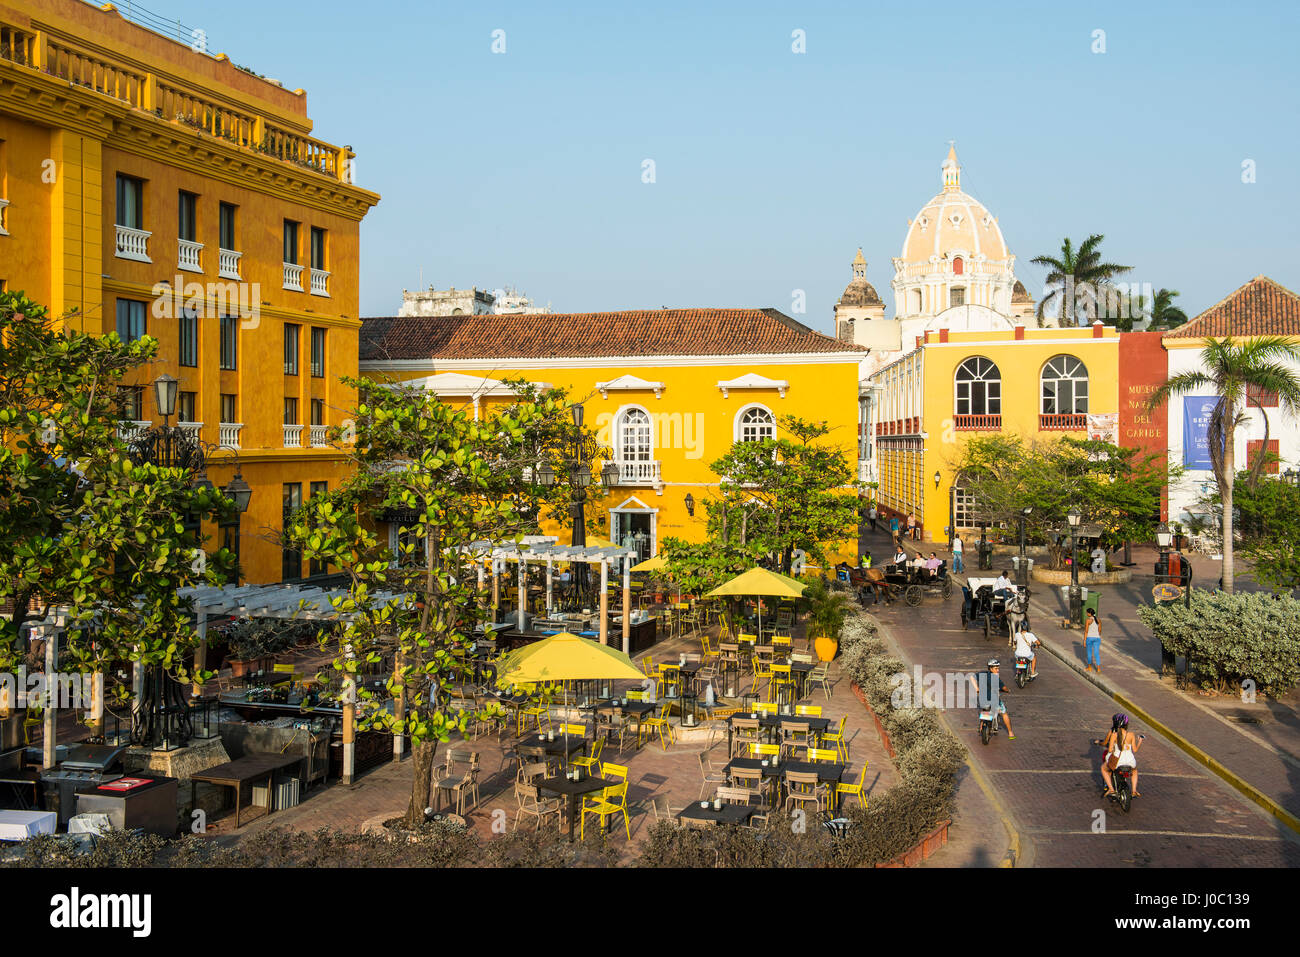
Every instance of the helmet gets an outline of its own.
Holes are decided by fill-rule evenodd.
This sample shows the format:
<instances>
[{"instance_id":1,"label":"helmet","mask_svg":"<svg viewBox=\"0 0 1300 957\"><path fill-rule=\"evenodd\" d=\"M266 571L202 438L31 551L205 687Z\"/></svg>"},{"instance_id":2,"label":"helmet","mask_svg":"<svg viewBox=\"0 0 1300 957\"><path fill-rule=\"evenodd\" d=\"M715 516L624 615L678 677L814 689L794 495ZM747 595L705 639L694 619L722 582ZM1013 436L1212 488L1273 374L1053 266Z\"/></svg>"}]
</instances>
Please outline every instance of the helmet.
<instances>
[{"instance_id":1,"label":"helmet","mask_svg":"<svg viewBox=\"0 0 1300 957\"><path fill-rule=\"evenodd\" d=\"M987 662L987 665L990 669L1000 667L1000 662L996 659L992 659Z\"/></svg>"},{"instance_id":2,"label":"helmet","mask_svg":"<svg viewBox=\"0 0 1300 957\"><path fill-rule=\"evenodd\" d=\"M1116 713L1113 717L1113 729L1125 728L1128 724L1128 718L1126 714L1122 713Z\"/></svg>"}]
</instances>

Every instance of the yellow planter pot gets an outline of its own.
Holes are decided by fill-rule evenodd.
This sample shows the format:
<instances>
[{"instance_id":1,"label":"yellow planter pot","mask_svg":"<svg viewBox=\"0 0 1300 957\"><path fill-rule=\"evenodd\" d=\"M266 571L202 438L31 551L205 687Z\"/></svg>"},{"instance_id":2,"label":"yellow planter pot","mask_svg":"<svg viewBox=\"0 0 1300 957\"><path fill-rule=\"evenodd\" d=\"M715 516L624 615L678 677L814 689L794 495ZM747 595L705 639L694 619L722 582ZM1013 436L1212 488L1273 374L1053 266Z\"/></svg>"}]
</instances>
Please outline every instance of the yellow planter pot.
<instances>
[{"instance_id":1,"label":"yellow planter pot","mask_svg":"<svg viewBox=\"0 0 1300 957\"><path fill-rule=\"evenodd\" d=\"M814 646L816 652L818 656L819 660L826 662L833 660L838 650L838 642L836 639L822 636L815 639Z\"/></svg>"}]
</instances>

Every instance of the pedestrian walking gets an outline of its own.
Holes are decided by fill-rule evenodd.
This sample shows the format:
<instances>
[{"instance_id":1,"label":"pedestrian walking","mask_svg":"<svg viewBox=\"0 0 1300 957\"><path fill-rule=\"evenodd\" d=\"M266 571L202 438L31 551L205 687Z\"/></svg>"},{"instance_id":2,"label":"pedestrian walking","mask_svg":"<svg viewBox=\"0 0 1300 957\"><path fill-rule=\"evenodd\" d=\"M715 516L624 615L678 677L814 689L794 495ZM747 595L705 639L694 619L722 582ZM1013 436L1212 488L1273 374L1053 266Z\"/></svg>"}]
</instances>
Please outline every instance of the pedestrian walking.
<instances>
[{"instance_id":1,"label":"pedestrian walking","mask_svg":"<svg viewBox=\"0 0 1300 957\"><path fill-rule=\"evenodd\" d=\"M1100 658L1101 636L1098 620L1094 609L1087 609L1086 626L1085 654L1086 660L1086 670L1090 672L1094 670L1094 661L1096 673L1100 673Z\"/></svg>"},{"instance_id":2,"label":"pedestrian walking","mask_svg":"<svg viewBox=\"0 0 1300 957\"><path fill-rule=\"evenodd\" d=\"M958 533L954 533L952 547L953 570L958 573L964 573L963 550L963 541Z\"/></svg>"},{"instance_id":3,"label":"pedestrian walking","mask_svg":"<svg viewBox=\"0 0 1300 957\"><path fill-rule=\"evenodd\" d=\"M916 521L914 513L908 513L907 520L907 534L909 539L914 540L918 539L918 530L916 526Z\"/></svg>"},{"instance_id":4,"label":"pedestrian walking","mask_svg":"<svg viewBox=\"0 0 1300 957\"><path fill-rule=\"evenodd\" d=\"M877 531L878 510L874 502L870 505L869 512L869 518L871 530L873 533Z\"/></svg>"},{"instance_id":5,"label":"pedestrian walking","mask_svg":"<svg viewBox=\"0 0 1300 957\"><path fill-rule=\"evenodd\" d=\"M900 524L897 516L890 517L890 529L891 537L895 545L897 546L899 542L899 528Z\"/></svg>"}]
</instances>

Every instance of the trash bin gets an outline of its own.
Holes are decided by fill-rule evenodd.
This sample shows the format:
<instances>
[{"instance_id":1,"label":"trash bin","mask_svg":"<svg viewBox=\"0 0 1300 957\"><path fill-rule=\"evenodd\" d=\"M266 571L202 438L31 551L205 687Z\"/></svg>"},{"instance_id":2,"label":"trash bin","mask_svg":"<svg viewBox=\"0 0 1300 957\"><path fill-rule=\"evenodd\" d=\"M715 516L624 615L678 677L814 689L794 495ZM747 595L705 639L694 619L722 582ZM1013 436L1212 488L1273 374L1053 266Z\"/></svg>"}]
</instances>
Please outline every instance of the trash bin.
<instances>
[{"instance_id":1,"label":"trash bin","mask_svg":"<svg viewBox=\"0 0 1300 957\"><path fill-rule=\"evenodd\" d=\"M1017 584L1022 587L1028 587L1029 581L1034 563L1034 559L1030 557L1025 557L1023 564L1019 556L1012 556L1013 568L1015 572Z\"/></svg>"},{"instance_id":2,"label":"trash bin","mask_svg":"<svg viewBox=\"0 0 1300 957\"><path fill-rule=\"evenodd\" d=\"M992 558L993 554L993 547L992 543L985 541L981 541L978 546L978 565L981 570L991 570L993 566Z\"/></svg>"},{"instance_id":3,"label":"trash bin","mask_svg":"<svg viewBox=\"0 0 1300 957\"><path fill-rule=\"evenodd\" d=\"M1091 610L1099 615L1099 605L1101 594L1095 591L1090 594L1085 587L1082 591L1082 607L1080 625L1086 623L1087 619L1087 612Z\"/></svg>"}]
</instances>

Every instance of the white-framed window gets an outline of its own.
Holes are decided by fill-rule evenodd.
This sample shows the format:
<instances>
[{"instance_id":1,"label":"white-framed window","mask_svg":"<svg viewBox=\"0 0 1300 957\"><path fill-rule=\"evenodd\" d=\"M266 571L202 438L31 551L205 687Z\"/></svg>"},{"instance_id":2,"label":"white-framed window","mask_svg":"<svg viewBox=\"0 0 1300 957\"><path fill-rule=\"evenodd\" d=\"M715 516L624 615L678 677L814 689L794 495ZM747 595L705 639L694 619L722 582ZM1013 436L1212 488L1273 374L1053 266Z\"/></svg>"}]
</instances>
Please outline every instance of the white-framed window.
<instances>
[{"instance_id":1,"label":"white-framed window","mask_svg":"<svg viewBox=\"0 0 1300 957\"><path fill-rule=\"evenodd\" d=\"M1088 373L1083 363L1075 357L1067 355L1058 355L1045 364L1041 378L1041 413L1045 415L1062 414L1085 414L1088 410Z\"/></svg>"},{"instance_id":2,"label":"white-framed window","mask_svg":"<svg viewBox=\"0 0 1300 957\"><path fill-rule=\"evenodd\" d=\"M619 414L616 430L616 457L618 461L628 463L652 461L654 452L652 418L645 409L638 407L629 407Z\"/></svg>"},{"instance_id":3,"label":"white-framed window","mask_svg":"<svg viewBox=\"0 0 1300 957\"><path fill-rule=\"evenodd\" d=\"M735 418L734 441L741 442L752 442L776 438L776 420L771 410L761 405L752 405L742 409Z\"/></svg>"},{"instance_id":4,"label":"white-framed window","mask_svg":"<svg viewBox=\"0 0 1300 957\"><path fill-rule=\"evenodd\" d=\"M955 415L1000 415L1000 390L1001 382L998 367L990 360L978 356L966 359L958 368L955 375Z\"/></svg>"}]
</instances>

